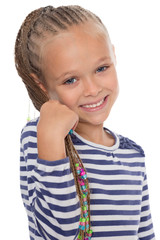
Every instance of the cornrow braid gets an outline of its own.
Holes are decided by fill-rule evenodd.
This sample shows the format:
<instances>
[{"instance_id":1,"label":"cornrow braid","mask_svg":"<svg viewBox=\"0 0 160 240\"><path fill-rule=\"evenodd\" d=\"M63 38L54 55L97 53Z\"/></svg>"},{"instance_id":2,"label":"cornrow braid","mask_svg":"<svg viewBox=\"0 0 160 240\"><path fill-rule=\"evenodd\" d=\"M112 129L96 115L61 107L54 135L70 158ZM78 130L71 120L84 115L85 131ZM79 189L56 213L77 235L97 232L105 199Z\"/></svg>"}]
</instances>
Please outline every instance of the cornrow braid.
<instances>
[{"instance_id":1,"label":"cornrow braid","mask_svg":"<svg viewBox=\"0 0 160 240\"><path fill-rule=\"evenodd\" d=\"M33 65L28 56L28 51L30 55L34 56L33 55L30 47L28 46L33 46L33 41L28 42L28 38L30 38L31 32L31 30L35 24L43 8L40 8L32 12L27 16L20 29L17 36L15 46L15 65L18 73L25 85L27 89L29 96L31 99L35 107L39 110L43 103L44 103L49 100L47 96L35 82L29 73L33 72L39 75L40 70L37 66L33 66ZM40 33L35 30L34 29L33 34L34 36L36 32L36 37L40 37ZM33 49L35 49L39 47L35 44L32 48Z\"/></svg>"},{"instance_id":2,"label":"cornrow braid","mask_svg":"<svg viewBox=\"0 0 160 240\"><path fill-rule=\"evenodd\" d=\"M49 6L32 11L26 18L21 26L16 39L15 48L15 63L18 73L25 85L27 89L29 95L36 109L39 110L44 103L49 100L47 95L41 89L37 83L34 80L32 76L33 72L38 77L39 81L43 83L46 88L47 84L43 75L41 67L41 47L49 37L53 37L63 31L67 31L68 28L73 25L77 25L92 20L101 25L106 29L100 19L93 13L79 6L75 5L70 6L61 6L56 8ZM74 177L76 189L79 198L81 210L81 220L84 214L83 209L87 209L82 198L83 192L81 187L77 169L76 166L81 166L81 170L86 171L84 167L83 163L73 145L70 135L67 135L65 139L65 144L67 156L69 156L71 169ZM80 229L80 234L78 239L83 239L87 236L91 236L91 232L90 227L91 227L90 214L90 198L89 183L87 178L85 178L83 183L87 188L87 194L85 198L87 199L88 213L87 211L88 216L87 219L89 232L86 234L87 229L85 228L84 230Z\"/></svg>"}]
</instances>

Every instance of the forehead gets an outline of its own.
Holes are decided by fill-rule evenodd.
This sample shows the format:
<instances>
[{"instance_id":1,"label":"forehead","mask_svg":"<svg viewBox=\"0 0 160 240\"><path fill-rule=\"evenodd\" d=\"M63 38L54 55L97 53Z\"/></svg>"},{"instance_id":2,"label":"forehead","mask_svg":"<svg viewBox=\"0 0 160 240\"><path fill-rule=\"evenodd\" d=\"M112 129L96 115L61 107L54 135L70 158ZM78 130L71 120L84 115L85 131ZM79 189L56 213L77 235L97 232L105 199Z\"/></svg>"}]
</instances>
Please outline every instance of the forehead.
<instances>
[{"instance_id":1,"label":"forehead","mask_svg":"<svg viewBox=\"0 0 160 240\"><path fill-rule=\"evenodd\" d=\"M110 41L107 31L104 27L99 24L93 24L93 22L77 25L72 26L66 31L61 32L57 35L48 39L46 43L43 48L42 56L42 60L43 66L47 65L47 70L49 67L52 68L62 66L66 66L70 67L70 65L74 66L80 62L85 62L90 61L90 63L94 62L95 58L101 58L106 56L111 58L112 53Z\"/></svg>"},{"instance_id":2,"label":"forehead","mask_svg":"<svg viewBox=\"0 0 160 240\"><path fill-rule=\"evenodd\" d=\"M76 42L82 43L82 40L86 39L86 40L90 38L90 41L97 40L101 41L104 40L109 45L111 45L110 39L106 28L101 24L97 22L90 21L77 25L73 25L66 30L62 31L61 31L57 34L53 36L48 36L41 46L41 50L42 54L45 53L46 50L51 47L53 48L55 46L56 49L57 45L62 45L63 47L62 41L65 45L65 43L73 41L73 42L78 43Z\"/></svg>"},{"instance_id":3,"label":"forehead","mask_svg":"<svg viewBox=\"0 0 160 240\"><path fill-rule=\"evenodd\" d=\"M93 37L98 36L96 37L100 36L102 37L102 36L107 38L109 37L108 34L107 30L104 25L103 25L98 22L91 20L89 21L87 21L78 25L72 25L72 26L68 28L68 32L71 32L75 34L85 34L89 36L95 36Z\"/></svg>"}]
</instances>

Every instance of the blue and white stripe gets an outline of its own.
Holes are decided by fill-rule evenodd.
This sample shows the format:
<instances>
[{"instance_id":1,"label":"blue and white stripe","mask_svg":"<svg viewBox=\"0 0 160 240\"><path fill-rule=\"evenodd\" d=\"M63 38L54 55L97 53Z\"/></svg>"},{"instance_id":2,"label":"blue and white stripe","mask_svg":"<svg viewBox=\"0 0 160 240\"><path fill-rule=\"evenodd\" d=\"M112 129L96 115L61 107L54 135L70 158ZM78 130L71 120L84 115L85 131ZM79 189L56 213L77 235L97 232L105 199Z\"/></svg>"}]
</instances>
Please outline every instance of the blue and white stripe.
<instances>
[{"instance_id":1,"label":"blue and white stripe","mask_svg":"<svg viewBox=\"0 0 160 240\"><path fill-rule=\"evenodd\" d=\"M81 137L74 131L72 135L72 140L76 149L86 168L89 181L91 196L91 221L93 233L92 240L107 240L151 240L155 239L149 205L149 199L144 157L144 153L140 146L128 139L114 133L106 129L115 137L115 144L111 147L107 147L90 142ZM75 240L78 233L80 210L79 200L76 191L73 175L70 169L69 157L55 161L47 161L38 158L37 147L37 127L38 119L30 121L23 129L21 136L21 152L20 165L21 191L23 202L27 212L28 217L30 238L32 240L53 239L51 240Z\"/></svg>"}]
</instances>

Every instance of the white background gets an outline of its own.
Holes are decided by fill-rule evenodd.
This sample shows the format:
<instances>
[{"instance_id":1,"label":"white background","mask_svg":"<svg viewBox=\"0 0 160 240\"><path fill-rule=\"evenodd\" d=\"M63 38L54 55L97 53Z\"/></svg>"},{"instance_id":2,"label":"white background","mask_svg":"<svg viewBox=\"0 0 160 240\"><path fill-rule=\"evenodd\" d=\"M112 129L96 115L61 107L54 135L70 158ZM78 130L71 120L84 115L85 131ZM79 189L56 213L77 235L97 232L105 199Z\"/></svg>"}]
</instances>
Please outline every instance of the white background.
<instances>
[{"instance_id":1,"label":"white background","mask_svg":"<svg viewBox=\"0 0 160 240\"><path fill-rule=\"evenodd\" d=\"M108 120L105 122L105 126L114 131L130 138L142 146L145 151L150 197L150 202L155 231L157 240L160 240L160 196L159 192L160 178L160 153L159 155L160 143L159 137L160 131L160 83L160 1L152 0L101 0L97 1L89 0L68 0L64 1L56 0L45 0L23 1L18 0L10 1L5 1L1 2L0 21L0 66L1 68L0 73L1 79L0 84L1 88L0 101L1 116L0 121L1 160L0 183L1 194L0 201L1 235L6 240L14 239L19 240L29 240L26 214L21 199L19 185L19 145L20 131L25 124L28 113L28 104L29 100L26 89L18 76L14 66L14 49L15 39L19 28L26 15L31 11L42 6L52 5L57 6L62 5L77 4L87 8L95 13L102 19L109 31L112 42L115 46L117 58L117 70L119 78L120 88L120 94ZM34 118L34 109L31 104L31 118ZM36 111L35 115L38 115Z\"/></svg>"}]
</instances>

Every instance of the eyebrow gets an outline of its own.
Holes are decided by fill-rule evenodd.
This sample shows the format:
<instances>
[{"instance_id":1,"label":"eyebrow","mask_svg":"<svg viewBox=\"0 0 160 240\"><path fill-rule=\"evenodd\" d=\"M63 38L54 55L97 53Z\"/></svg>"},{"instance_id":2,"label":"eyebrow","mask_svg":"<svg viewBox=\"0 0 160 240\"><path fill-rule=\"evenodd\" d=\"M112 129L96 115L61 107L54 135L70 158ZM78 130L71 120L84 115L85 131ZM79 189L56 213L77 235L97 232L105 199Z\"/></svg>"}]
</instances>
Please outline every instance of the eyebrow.
<instances>
[{"instance_id":1,"label":"eyebrow","mask_svg":"<svg viewBox=\"0 0 160 240\"><path fill-rule=\"evenodd\" d=\"M76 71L67 71L69 72L65 72L63 73L54 80L57 81L61 78L65 78L66 75L74 75ZM103 56L105 57L102 57L95 62L95 66L96 65L101 62L103 62L107 60L111 60L111 58L107 56Z\"/></svg>"},{"instance_id":2,"label":"eyebrow","mask_svg":"<svg viewBox=\"0 0 160 240\"><path fill-rule=\"evenodd\" d=\"M99 64L97 63L105 61L107 60L111 60L111 57L105 56L101 58L96 61L95 64Z\"/></svg>"},{"instance_id":3,"label":"eyebrow","mask_svg":"<svg viewBox=\"0 0 160 240\"><path fill-rule=\"evenodd\" d=\"M74 71L69 71L71 72L67 72L63 73L54 80L57 81L61 78L65 78L66 75L72 75L76 72Z\"/></svg>"}]
</instances>

